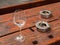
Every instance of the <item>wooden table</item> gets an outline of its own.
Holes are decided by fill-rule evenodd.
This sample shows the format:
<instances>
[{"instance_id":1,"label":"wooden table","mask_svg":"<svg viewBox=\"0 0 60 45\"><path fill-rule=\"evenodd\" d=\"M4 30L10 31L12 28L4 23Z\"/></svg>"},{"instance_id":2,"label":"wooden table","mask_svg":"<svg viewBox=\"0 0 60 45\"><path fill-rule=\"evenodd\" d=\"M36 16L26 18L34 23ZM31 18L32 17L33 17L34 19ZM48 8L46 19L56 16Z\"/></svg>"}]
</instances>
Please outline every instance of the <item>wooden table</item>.
<instances>
[{"instance_id":1,"label":"wooden table","mask_svg":"<svg viewBox=\"0 0 60 45\"><path fill-rule=\"evenodd\" d=\"M25 12L25 16L24 14L23 18L27 18L27 20L26 24L22 30L21 32L22 32L25 37L26 35L26 39L21 45L33 45L32 41L36 40L37 42L38 40L38 44L36 45L50 45L50 44L55 42L59 40L60 40L60 2L56 3L54 3L42 6L35 7L30 9L23 10L16 12L17 14L22 13L22 15L24 11ZM15 24L14 26L13 19L13 14L15 13L11 12L13 13L4 14L0 16L0 45L20 45L20 44L19 41L15 40L15 39L19 34L20 33L19 30L19 26L18 28ZM47 21L51 26L51 32L49 33L44 33L38 32L36 27L35 24L37 21L41 21L43 19L39 13L41 10L50 10L51 11L53 16L52 17L48 19L44 19L44 21Z\"/></svg>"}]
</instances>

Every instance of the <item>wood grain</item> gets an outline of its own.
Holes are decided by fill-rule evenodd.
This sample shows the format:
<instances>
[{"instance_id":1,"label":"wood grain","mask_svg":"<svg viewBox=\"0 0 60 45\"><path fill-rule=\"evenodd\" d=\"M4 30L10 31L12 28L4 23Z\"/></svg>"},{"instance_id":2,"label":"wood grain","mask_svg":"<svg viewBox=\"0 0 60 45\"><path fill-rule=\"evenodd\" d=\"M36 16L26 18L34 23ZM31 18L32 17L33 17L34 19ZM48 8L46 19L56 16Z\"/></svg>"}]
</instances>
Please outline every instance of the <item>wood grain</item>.
<instances>
[{"instance_id":1,"label":"wood grain","mask_svg":"<svg viewBox=\"0 0 60 45\"><path fill-rule=\"evenodd\" d=\"M14 13L12 12L13 13L5 14L0 16L0 45L20 45L21 44L21 45L33 45L32 41L37 40L38 41L38 44L37 45L48 45L48 44L56 42L57 40L60 40L60 2L59 3L53 3L53 4L45 5L45 6L39 6L39 7L31 8L31 9L26 9L26 10L24 10ZM22 29L22 32L24 36L26 36L26 40L22 44L18 41L14 39L19 35L20 32L19 32L19 28L16 25L14 25L14 23L13 23L13 14L17 14L20 15L21 12L23 14L23 12L25 12L25 15L23 15L23 18L27 18L27 22L23 29ZM43 19L44 21L47 21L51 25L51 32L50 33L42 33L37 31L37 28L35 27L35 24L37 21L41 21ZM39 13L41 10L50 10L52 12L52 15L53 15L51 18L48 19L43 19L43 18L41 18L41 17ZM50 35L52 35L53 36L53 38L49 38ZM31 31L31 29L35 31ZM13 32L15 32L14 34ZM30 29L30 28L32 28Z\"/></svg>"}]
</instances>

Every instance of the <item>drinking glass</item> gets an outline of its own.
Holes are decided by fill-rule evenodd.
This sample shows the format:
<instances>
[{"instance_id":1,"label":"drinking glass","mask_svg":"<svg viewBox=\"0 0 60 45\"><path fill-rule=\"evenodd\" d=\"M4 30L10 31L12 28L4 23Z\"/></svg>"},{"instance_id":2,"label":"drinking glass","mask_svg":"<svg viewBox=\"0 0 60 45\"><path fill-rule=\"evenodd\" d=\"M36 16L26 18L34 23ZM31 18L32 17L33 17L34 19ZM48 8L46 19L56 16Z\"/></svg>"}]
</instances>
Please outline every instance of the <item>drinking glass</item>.
<instances>
[{"instance_id":1,"label":"drinking glass","mask_svg":"<svg viewBox=\"0 0 60 45\"><path fill-rule=\"evenodd\" d=\"M25 38L25 37L22 33L21 31L24 26L26 23L26 18L23 18L23 16L25 13L24 11L23 13L17 12L20 10L16 10L14 13L13 18L13 23L20 28L20 32L18 36L16 38L17 41L24 42Z\"/></svg>"}]
</instances>

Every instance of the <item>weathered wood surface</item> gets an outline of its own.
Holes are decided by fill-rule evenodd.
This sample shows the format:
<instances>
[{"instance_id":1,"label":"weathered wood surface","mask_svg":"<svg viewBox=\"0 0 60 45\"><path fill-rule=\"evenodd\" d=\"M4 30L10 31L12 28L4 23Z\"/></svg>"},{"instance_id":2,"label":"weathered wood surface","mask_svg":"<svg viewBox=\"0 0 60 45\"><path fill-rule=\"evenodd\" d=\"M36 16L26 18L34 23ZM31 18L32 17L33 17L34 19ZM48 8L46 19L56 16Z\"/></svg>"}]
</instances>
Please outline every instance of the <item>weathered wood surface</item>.
<instances>
[{"instance_id":1,"label":"weathered wood surface","mask_svg":"<svg viewBox=\"0 0 60 45\"><path fill-rule=\"evenodd\" d=\"M48 44L56 42L58 40L60 40L60 1L59 3L55 3L43 6L33 8L24 10L17 12L17 14L22 13L25 11L25 15L22 17L27 18L27 22L25 26L22 30L23 35L26 36L26 39L21 45L33 45L32 41L37 40L38 42L38 44L36 45L48 45ZM0 45L19 45L21 44L19 42L15 40L15 37L19 35L19 28L17 26L13 24L13 19L12 21L13 17L13 13L8 13L10 14L5 14L0 16ZM51 26L51 32L49 33L44 33L38 32L35 26L35 24L37 21L41 21L42 19L39 13L41 10L50 10L51 11L53 16L52 17L48 19L44 19L44 21L47 21ZM54 38L50 38L47 36L52 35L53 37ZM30 27L35 31L30 31L32 30L28 27ZM28 36L29 36L29 37L28 38Z\"/></svg>"}]
</instances>

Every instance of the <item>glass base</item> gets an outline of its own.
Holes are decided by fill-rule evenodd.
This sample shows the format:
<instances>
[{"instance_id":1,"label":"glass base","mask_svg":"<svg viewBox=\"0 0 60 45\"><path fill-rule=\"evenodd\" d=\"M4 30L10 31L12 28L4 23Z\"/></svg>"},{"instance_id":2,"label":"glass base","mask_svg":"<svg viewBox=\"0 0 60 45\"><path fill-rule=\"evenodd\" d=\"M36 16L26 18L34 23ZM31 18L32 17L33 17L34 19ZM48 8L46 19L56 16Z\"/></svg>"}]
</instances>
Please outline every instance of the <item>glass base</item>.
<instances>
[{"instance_id":1,"label":"glass base","mask_svg":"<svg viewBox=\"0 0 60 45\"><path fill-rule=\"evenodd\" d=\"M25 41L25 37L22 35L20 35L16 37L16 40L20 42L24 42Z\"/></svg>"}]
</instances>

